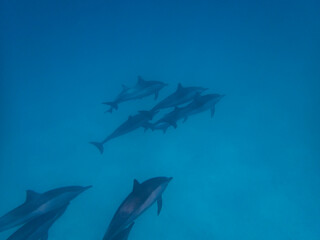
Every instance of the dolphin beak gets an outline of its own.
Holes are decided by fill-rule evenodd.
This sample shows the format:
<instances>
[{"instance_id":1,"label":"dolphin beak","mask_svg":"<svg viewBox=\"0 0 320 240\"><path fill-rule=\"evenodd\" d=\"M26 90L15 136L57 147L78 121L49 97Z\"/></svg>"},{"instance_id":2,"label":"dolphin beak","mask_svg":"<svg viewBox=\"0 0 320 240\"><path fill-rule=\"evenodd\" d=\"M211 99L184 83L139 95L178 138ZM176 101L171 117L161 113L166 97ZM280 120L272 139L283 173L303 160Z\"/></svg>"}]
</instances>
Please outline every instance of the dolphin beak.
<instances>
[{"instance_id":1,"label":"dolphin beak","mask_svg":"<svg viewBox=\"0 0 320 240\"><path fill-rule=\"evenodd\" d=\"M169 177L168 180L169 183L173 178L174 177Z\"/></svg>"},{"instance_id":2,"label":"dolphin beak","mask_svg":"<svg viewBox=\"0 0 320 240\"><path fill-rule=\"evenodd\" d=\"M84 186L83 191L89 190L88 189L92 188L92 185L90 185L85 187Z\"/></svg>"}]
</instances>

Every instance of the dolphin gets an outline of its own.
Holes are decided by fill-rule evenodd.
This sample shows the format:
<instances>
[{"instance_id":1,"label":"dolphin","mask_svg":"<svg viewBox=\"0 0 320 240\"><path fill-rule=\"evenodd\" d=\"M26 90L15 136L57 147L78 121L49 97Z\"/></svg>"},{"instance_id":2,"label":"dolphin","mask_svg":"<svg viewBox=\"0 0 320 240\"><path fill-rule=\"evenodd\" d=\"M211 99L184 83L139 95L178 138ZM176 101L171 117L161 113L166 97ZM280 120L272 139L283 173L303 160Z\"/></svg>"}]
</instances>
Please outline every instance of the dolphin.
<instances>
[{"instance_id":1,"label":"dolphin","mask_svg":"<svg viewBox=\"0 0 320 240\"><path fill-rule=\"evenodd\" d=\"M196 95L201 93L206 90L208 90L206 88L198 87L184 87L179 83L175 92L164 99L154 106L150 111L154 111L162 109L169 108L181 105L191 101Z\"/></svg>"},{"instance_id":2,"label":"dolphin","mask_svg":"<svg viewBox=\"0 0 320 240\"><path fill-rule=\"evenodd\" d=\"M145 111L139 111L139 113L133 116L129 116L127 120L122 124L113 132L106 138L101 142L89 142L92 144L97 147L101 154L103 153L104 149L103 145L110 140L115 138L133 131L143 126L146 122L150 121L157 112Z\"/></svg>"},{"instance_id":3,"label":"dolphin","mask_svg":"<svg viewBox=\"0 0 320 240\"><path fill-rule=\"evenodd\" d=\"M168 113L163 117L153 124L153 129L157 126L161 128L165 128L165 131L168 127L168 125L177 128L177 121L181 120L182 118L184 123L187 120L189 116L197 114L206 111L210 109L211 111L211 117L213 117L215 110L215 105L226 95L214 94L209 94L201 96L199 93L193 100L192 102L187 105L183 107L176 107L173 111ZM152 127L148 127L151 128L152 130Z\"/></svg>"},{"instance_id":4,"label":"dolphin","mask_svg":"<svg viewBox=\"0 0 320 240\"><path fill-rule=\"evenodd\" d=\"M215 112L215 105L226 95L216 94L206 94L208 95L199 96L201 95L196 96L193 101L182 109L181 112L185 112L180 115L184 116L184 121L186 121L189 116L197 114L205 111L210 110L211 114L211 117L213 117Z\"/></svg>"},{"instance_id":5,"label":"dolphin","mask_svg":"<svg viewBox=\"0 0 320 240\"><path fill-rule=\"evenodd\" d=\"M48 238L48 231L57 219L61 217L67 208L68 204L63 207L52 211L43 215L42 215L27 223L10 236L7 240L47 240Z\"/></svg>"},{"instance_id":6,"label":"dolphin","mask_svg":"<svg viewBox=\"0 0 320 240\"><path fill-rule=\"evenodd\" d=\"M158 203L158 214L159 216L162 206L162 195L172 178L164 177L157 177L148 180L140 184L137 180L134 180L133 189L126 199L125 199L117 210L110 223L103 240L113 240L113 238L135 221L140 215L152 205L156 202Z\"/></svg>"},{"instance_id":7,"label":"dolphin","mask_svg":"<svg viewBox=\"0 0 320 240\"><path fill-rule=\"evenodd\" d=\"M81 193L92 187L90 186L85 187L77 186L70 186L68 187L64 187L51 190L41 194L28 189L26 192L26 199L24 203L6 214L0 218L0 232L4 231L8 229L12 228L30 221L42 215L65 206L67 204Z\"/></svg>"},{"instance_id":8,"label":"dolphin","mask_svg":"<svg viewBox=\"0 0 320 240\"><path fill-rule=\"evenodd\" d=\"M108 102L106 102L102 103L110 106L110 109L106 111L112 113L113 109L118 109L118 104L126 101L139 99L152 95L156 96L155 97L155 101L158 97L159 91L166 86L168 85L164 83L159 81L146 81L140 76L138 76L138 80L135 86L132 87L128 87L124 85L122 85L122 90L120 94L116 97L114 101Z\"/></svg>"}]
</instances>

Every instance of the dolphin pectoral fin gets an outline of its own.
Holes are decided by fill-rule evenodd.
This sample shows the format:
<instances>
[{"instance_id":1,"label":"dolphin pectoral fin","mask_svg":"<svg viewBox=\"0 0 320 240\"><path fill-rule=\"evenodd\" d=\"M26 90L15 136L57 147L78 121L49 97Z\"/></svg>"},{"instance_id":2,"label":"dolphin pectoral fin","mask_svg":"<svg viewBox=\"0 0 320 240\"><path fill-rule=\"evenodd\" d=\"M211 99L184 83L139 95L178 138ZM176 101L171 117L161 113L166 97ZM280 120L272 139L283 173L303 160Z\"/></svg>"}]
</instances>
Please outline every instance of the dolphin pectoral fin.
<instances>
[{"instance_id":1,"label":"dolphin pectoral fin","mask_svg":"<svg viewBox=\"0 0 320 240\"><path fill-rule=\"evenodd\" d=\"M188 117L186 116L183 121L183 123L187 121Z\"/></svg>"},{"instance_id":2,"label":"dolphin pectoral fin","mask_svg":"<svg viewBox=\"0 0 320 240\"><path fill-rule=\"evenodd\" d=\"M101 154L103 154L104 148L102 143L98 142L91 142L89 143L97 147Z\"/></svg>"},{"instance_id":3,"label":"dolphin pectoral fin","mask_svg":"<svg viewBox=\"0 0 320 240\"><path fill-rule=\"evenodd\" d=\"M158 99L159 91L156 91L155 93L154 100L157 100Z\"/></svg>"},{"instance_id":4,"label":"dolphin pectoral fin","mask_svg":"<svg viewBox=\"0 0 320 240\"><path fill-rule=\"evenodd\" d=\"M48 240L48 232L47 232L39 239L42 240Z\"/></svg>"},{"instance_id":5,"label":"dolphin pectoral fin","mask_svg":"<svg viewBox=\"0 0 320 240\"><path fill-rule=\"evenodd\" d=\"M214 105L211 109L211 119L214 115L215 111L215 107Z\"/></svg>"},{"instance_id":6,"label":"dolphin pectoral fin","mask_svg":"<svg viewBox=\"0 0 320 240\"><path fill-rule=\"evenodd\" d=\"M158 213L158 217L160 213L162 208L162 197L161 195L157 202L158 210L157 215Z\"/></svg>"}]
</instances>

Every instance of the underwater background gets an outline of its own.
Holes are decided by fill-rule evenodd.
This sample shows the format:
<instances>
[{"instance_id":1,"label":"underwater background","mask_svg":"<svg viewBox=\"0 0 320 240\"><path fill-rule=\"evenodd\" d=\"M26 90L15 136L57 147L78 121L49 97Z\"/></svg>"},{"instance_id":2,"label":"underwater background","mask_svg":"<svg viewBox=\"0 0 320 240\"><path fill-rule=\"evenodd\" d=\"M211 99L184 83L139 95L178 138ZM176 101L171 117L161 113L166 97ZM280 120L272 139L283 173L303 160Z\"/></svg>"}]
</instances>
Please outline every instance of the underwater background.
<instances>
[{"instance_id":1,"label":"underwater background","mask_svg":"<svg viewBox=\"0 0 320 240\"><path fill-rule=\"evenodd\" d=\"M49 240L81 239L102 239L114 212L131 190L135 178L140 181L159 176L174 177L163 196L163 210L158 218L155 205L138 219L129 237L130 240L245 239L320 240L320 126L320 70L319 66L320 48L320 2L315 0L227 1L49 1L10 1L2 0L0 4L0 79L1 98L0 177L0 216L22 203L27 189L44 192L54 188L71 185L94 186L74 200L66 212L49 230ZM112 114L104 113L107 108L101 102L113 100L121 90L121 84L134 85L139 74L146 80L163 81L169 85L159 92L159 101L174 91L179 83L188 86L200 86L209 88L208 92L227 95L217 104L214 118L207 112L191 117L184 123L179 123L177 129L169 128L167 133L138 130L106 143L103 156L88 141L103 139L121 123L139 110L148 110L158 102L151 97L124 103ZM0 233L0 239L6 239L14 230Z\"/></svg>"}]
</instances>

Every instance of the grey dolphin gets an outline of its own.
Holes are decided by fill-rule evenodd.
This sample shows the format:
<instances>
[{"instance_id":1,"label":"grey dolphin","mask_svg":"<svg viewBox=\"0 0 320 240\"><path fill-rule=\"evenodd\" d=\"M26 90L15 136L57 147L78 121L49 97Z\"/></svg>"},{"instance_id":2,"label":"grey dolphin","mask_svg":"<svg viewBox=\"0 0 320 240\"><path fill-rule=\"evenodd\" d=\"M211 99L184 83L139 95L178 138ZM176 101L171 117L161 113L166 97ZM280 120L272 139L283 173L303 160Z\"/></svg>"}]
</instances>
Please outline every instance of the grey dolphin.
<instances>
[{"instance_id":1,"label":"grey dolphin","mask_svg":"<svg viewBox=\"0 0 320 240\"><path fill-rule=\"evenodd\" d=\"M146 210L152 205L156 202L158 203L158 216L160 212L162 207L162 194L171 180L173 178L163 177L157 177L148 180L140 184L137 180L134 180L134 184L133 189L129 196L125 199L117 210L110 223L107 231L103 239L104 240L110 240L112 239L131 224Z\"/></svg>"},{"instance_id":2,"label":"grey dolphin","mask_svg":"<svg viewBox=\"0 0 320 240\"><path fill-rule=\"evenodd\" d=\"M159 98L158 97L159 91L166 86L168 85L164 83L159 81L146 81L141 78L143 77L138 76L138 80L135 86L132 87L128 87L124 85L122 85L122 90L120 94L116 97L114 101L108 102L106 102L102 103L110 106L110 110L106 111L112 113L113 109L118 109L118 104L127 101L131 100L140 99L151 95L155 95L155 99Z\"/></svg>"},{"instance_id":3,"label":"grey dolphin","mask_svg":"<svg viewBox=\"0 0 320 240\"><path fill-rule=\"evenodd\" d=\"M103 145L110 140L115 138L133 131L143 126L146 122L150 121L157 112L145 111L139 111L139 113L133 116L129 116L127 120L123 123L113 132L106 138L101 142L89 142L92 144L97 147L101 154L103 153L104 149Z\"/></svg>"},{"instance_id":4,"label":"grey dolphin","mask_svg":"<svg viewBox=\"0 0 320 240\"><path fill-rule=\"evenodd\" d=\"M198 87L184 87L179 83L177 88L175 92L164 99L154 106L151 111L154 111L162 109L169 108L181 105L191 101L196 95L201 93L206 90L208 90L206 88Z\"/></svg>"},{"instance_id":5,"label":"grey dolphin","mask_svg":"<svg viewBox=\"0 0 320 240\"><path fill-rule=\"evenodd\" d=\"M174 127L175 128L177 128L177 122L181 119L187 120L189 116L197 114L206 111L210 109L211 111L211 117L213 117L215 110L215 105L226 95L214 94L209 94L201 96L198 94L193 100L191 103L186 106L182 107L181 108L177 107L171 112L170 112L153 124L154 126L152 127L159 126L168 128L168 124Z\"/></svg>"},{"instance_id":6,"label":"grey dolphin","mask_svg":"<svg viewBox=\"0 0 320 240\"><path fill-rule=\"evenodd\" d=\"M57 209L45 214L40 216L29 222L19 229L8 238L7 240L39 240L39 239L43 240L47 240L48 238L48 232L50 228L54 223L57 219L61 217L67 208L68 205L65 205L64 207Z\"/></svg>"},{"instance_id":7,"label":"grey dolphin","mask_svg":"<svg viewBox=\"0 0 320 240\"><path fill-rule=\"evenodd\" d=\"M216 94L206 94L208 95L199 96L201 95L196 96L193 102L186 106L184 111L186 112L184 119L185 122L189 116L203 112L209 110L211 111L211 117L213 117L215 112L215 105L226 95Z\"/></svg>"},{"instance_id":8,"label":"grey dolphin","mask_svg":"<svg viewBox=\"0 0 320 240\"><path fill-rule=\"evenodd\" d=\"M51 190L42 194L29 190L26 193L26 199L24 203L6 214L0 218L0 232L4 231L13 227L23 224L32 220L39 216L60 208L67 204L81 193L92 186L85 187L77 186L70 186L68 187L64 187Z\"/></svg>"}]
</instances>

